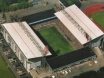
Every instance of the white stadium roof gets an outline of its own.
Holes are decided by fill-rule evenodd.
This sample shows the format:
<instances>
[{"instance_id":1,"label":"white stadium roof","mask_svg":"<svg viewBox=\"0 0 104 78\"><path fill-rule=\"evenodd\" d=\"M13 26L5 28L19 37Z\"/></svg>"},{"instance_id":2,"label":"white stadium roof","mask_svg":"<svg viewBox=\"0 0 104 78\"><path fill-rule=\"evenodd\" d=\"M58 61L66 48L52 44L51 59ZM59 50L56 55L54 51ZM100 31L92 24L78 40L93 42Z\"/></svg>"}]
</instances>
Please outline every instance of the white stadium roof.
<instances>
[{"instance_id":1,"label":"white stadium roof","mask_svg":"<svg viewBox=\"0 0 104 78\"><path fill-rule=\"evenodd\" d=\"M38 37L29 26L26 22L22 22L20 23L16 22L14 23L8 23L2 24L2 25L8 32L13 39L19 47L26 57L28 59L39 57L42 57L43 56L40 51L39 48L37 48L36 43L34 45L33 41L34 43L34 40L32 40L31 39L31 35L32 37L32 39L35 39L35 42L37 42L38 45L40 45L38 46L42 48L43 51L45 46ZM49 53L48 51L47 55L51 55L50 51ZM28 30L25 30L26 29Z\"/></svg>"},{"instance_id":2,"label":"white stadium roof","mask_svg":"<svg viewBox=\"0 0 104 78\"><path fill-rule=\"evenodd\" d=\"M70 6L66 8L65 9L55 13L55 14L60 21L69 29L74 36L78 39L81 44L83 44L87 43L87 39L86 38L78 29L75 25L69 18L68 16L72 16L70 17L73 18L76 23L91 37L91 39L94 39L104 34L103 33L89 18L75 5L71 5L73 6Z\"/></svg>"}]
</instances>

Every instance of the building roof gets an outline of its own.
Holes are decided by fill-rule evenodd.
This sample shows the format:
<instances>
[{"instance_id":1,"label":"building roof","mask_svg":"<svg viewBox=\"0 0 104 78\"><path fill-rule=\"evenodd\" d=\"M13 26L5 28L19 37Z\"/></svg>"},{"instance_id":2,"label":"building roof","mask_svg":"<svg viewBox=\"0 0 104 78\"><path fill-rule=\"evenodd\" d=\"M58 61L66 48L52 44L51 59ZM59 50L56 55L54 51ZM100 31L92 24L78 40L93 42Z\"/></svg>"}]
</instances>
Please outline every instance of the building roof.
<instances>
[{"instance_id":1,"label":"building roof","mask_svg":"<svg viewBox=\"0 0 104 78\"><path fill-rule=\"evenodd\" d=\"M46 60L48 64L49 64L52 69L52 70L56 70L60 68L62 68L68 65L74 65L72 64L76 62L76 64L79 60L81 62L87 59L87 58L96 57L96 56L92 50L88 47L84 47L84 48L71 52L68 53L63 55L59 56Z\"/></svg>"},{"instance_id":2,"label":"building roof","mask_svg":"<svg viewBox=\"0 0 104 78\"><path fill-rule=\"evenodd\" d=\"M83 44L87 43L86 35L85 37L80 30L75 26L77 25L78 25L90 36L92 40L104 34L103 33L89 18L75 5L71 5L73 6L70 6L61 11L55 13L55 14L60 21L71 31L74 36L78 39L81 44ZM71 16L72 20L69 19ZM76 25L75 24L76 22Z\"/></svg>"},{"instance_id":3,"label":"building roof","mask_svg":"<svg viewBox=\"0 0 104 78\"><path fill-rule=\"evenodd\" d=\"M26 21L29 25L38 23L42 22L53 19L54 18L56 18L55 14L54 16L55 10L54 9L50 9L48 10L34 14L29 15L24 17L23 16L21 21Z\"/></svg>"},{"instance_id":4,"label":"building roof","mask_svg":"<svg viewBox=\"0 0 104 78\"><path fill-rule=\"evenodd\" d=\"M32 30L26 22L20 22L22 23L16 22L14 23L6 23L1 25L8 31L8 32L13 39L24 54L27 58L28 59L39 57L40 57L44 56L42 55L40 49L39 51L39 47L40 47L42 51L43 51L43 50L45 46L38 37ZM50 51L49 53L48 51L47 55L51 55Z\"/></svg>"}]
</instances>

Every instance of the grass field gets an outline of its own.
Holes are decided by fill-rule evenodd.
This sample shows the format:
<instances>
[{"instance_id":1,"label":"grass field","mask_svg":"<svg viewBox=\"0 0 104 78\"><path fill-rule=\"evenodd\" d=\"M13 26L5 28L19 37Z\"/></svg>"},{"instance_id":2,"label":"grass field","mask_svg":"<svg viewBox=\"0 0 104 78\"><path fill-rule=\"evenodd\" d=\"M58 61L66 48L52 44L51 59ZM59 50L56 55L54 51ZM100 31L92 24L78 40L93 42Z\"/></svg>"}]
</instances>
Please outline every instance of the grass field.
<instances>
[{"instance_id":1,"label":"grass field","mask_svg":"<svg viewBox=\"0 0 104 78\"><path fill-rule=\"evenodd\" d=\"M6 64L3 60L1 56L0 57L0 78L16 78L10 70L8 69Z\"/></svg>"},{"instance_id":2,"label":"grass field","mask_svg":"<svg viewBox=\"0 0 104 78\"><path fill-rule=\"evenodd\" d=\"M104 11L101 11L103 12L99 12L91 15L88 17L95 19L93 20L97 23L104 29Z\"/></svg>"},{"instance_id":3,"label":"grass field","mask_svg":"<svg viewBox=\"0 0 104 78\"><path fill-rule=\"evenodd\" d=\"M74 50L73 48L67 40L66 42L66 39L59 33L55 27L50 27L52 28L49 28L42 30L39 32L48 43L58 55L60 55L64 54L68 52L70 52Z\"/></svg>"}]
</instances>

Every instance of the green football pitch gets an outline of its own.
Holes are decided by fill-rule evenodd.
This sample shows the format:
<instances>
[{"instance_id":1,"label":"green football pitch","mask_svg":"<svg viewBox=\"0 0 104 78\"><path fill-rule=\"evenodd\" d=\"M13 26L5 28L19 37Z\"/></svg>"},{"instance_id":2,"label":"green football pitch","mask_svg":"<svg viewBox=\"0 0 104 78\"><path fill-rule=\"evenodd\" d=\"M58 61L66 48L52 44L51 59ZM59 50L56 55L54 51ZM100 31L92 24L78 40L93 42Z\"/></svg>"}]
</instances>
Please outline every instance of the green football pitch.
<instances>
[{"instance_id":1,"label":"green football pitch","mask_svg":"<svg viewBox=\"0 0 104 78\"><path fill-rule=\"evenodd\" d=\"M44 29L38 32L42 35L42 36L48 43L53 49L57 54L57 55L61 55L72 51L74 50L72 46L70 44L58 31L55 27L51 27L51 28Z\"/></svg>"},{"instance_id":2,"label":"green football pitch","mask_svg":"<svg viewBox=\"0 0 104 78\"><path fill-rule=\"evenodd\" d=\"M98 23L104 30L104 11L102 11L97 13L96 13L89 16L91 18L93 18L96 23Z\"/></svg>"},{"instance_id":3,"label":"green football pitch","mask_svg":"<svg viewBox=\"0 0 104 78\"><path fill-rule=\"evenodd\" d=\"M7 67L6 63L4 61L0 55L0 78L16 78L13 74Z\"/></svg>"}]
</instances>

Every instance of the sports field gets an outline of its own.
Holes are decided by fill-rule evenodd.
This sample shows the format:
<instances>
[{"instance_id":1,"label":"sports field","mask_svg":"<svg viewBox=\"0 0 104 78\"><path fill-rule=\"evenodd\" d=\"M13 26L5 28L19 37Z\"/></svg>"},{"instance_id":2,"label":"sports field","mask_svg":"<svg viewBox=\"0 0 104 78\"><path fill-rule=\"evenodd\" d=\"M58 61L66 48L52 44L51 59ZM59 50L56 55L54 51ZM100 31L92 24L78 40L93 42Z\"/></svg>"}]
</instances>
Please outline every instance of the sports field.
<instances>
[{"instance_id":1,"label":"sports field","mask_svg":"<svg viewBox=\"0 0 104 78\"><path fill-rule=\"evenodd\" d=\"M101 27L102 28L104 29L104 11L103 11L90 15L90 18L93 18L95 22L99 24Z\"/></svg>"},{"instance_id":2,"label":"sports field","mask_svg":"<svg viewBox=\"0 0 104 78\"><path fill-rule=\"evenodd\" d=\"M57 54L57 55L61 55L72 51L75 50L73 48L67 40L66 42L66 40L58 31L55 27L50 27L52 28L48 28L40 31L39 32L48 43L53 49Z\"/></svg>"},{"instance_id":3,"label":"sports field","mask_svg":"<svg viewBox=\"0 0 104 78\"><path fill-rule=\"evenodd\" d=\"M0 57L0 78L16 78L10 70L8 69L6 64L3 60L1 56Z\"/></svg>"}]
</instances>

